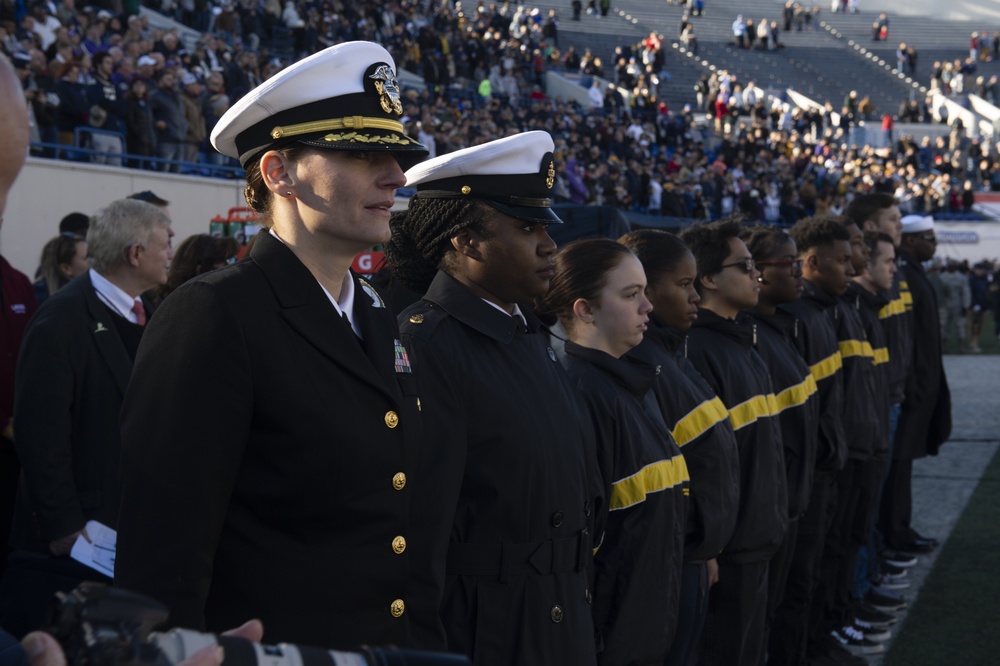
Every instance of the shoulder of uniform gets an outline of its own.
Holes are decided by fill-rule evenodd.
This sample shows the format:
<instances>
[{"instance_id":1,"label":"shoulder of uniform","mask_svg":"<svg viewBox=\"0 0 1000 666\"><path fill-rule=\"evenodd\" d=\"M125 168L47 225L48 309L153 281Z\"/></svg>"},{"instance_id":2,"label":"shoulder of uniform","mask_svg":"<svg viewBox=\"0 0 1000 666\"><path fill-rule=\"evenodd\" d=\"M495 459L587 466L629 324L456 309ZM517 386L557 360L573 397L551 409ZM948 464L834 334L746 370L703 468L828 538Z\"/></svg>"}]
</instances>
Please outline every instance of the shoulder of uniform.
<instances>
[{"instance_id":1,"label":"shoulder of uniform","mask_svg":"<svg viewBox=\"0 0 1000 666\"><path fill-rule=\"evenodd\" d=\"M442 308L436 304L425 300L421 300L405 309L399 317L400 330L403 334L423 339L430 339L439 329L441 323L449 318L449 314Z\"/></svg>"}]
</instances>

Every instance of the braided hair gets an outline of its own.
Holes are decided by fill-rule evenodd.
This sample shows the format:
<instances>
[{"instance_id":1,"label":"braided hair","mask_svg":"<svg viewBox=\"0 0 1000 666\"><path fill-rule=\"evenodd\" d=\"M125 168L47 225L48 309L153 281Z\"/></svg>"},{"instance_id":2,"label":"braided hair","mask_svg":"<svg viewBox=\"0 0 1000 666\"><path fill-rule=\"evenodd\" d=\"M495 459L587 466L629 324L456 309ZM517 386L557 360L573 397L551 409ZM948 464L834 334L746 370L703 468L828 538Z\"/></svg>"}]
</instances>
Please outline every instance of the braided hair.
<instances>
[{"instance_id":1,"label":"braided hair","mask_svg":"<svg viewBox=\"0 0 1000 666\"><path fill-rule=\"evenodd\" d=\"M487 236L486 222L492 217L490 213L493 209L478 200L465 198L422 198L419 193L410 199L408 210L393 214L390 220L391 238L385 245L386 260L394 278L400 280L404 286L420 294L425 293L438 270L447 270L447 256L451 246L449 240L462 229L471 229Z\"/></svg>"}]
</instances>

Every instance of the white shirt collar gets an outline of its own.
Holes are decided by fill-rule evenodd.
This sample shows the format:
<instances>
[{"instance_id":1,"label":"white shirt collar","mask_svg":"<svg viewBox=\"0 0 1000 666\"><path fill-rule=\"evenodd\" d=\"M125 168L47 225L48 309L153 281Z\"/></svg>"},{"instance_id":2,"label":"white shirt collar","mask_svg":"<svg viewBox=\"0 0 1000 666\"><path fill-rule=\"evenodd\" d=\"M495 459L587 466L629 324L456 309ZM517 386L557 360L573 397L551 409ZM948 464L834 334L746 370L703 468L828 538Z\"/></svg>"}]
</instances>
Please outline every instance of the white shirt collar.
<instances>
[{"instance_id":1,"label":"white shirt collar","mask_svg":"<svg viewBox=\"0 0 1000 666\"><path fill-rule=\"evenodd\" d=\"M360 332L358 327L354 320L353 313L353 309L355 297L355 287L352 274L348 271L345 276L342 285L341 292L341 296L339 300L335 299L322 283L317 280L317 282L337 312L338 316L343 316L345 313L356 335L360 337ZM273 228L268 231L272 236L284 244L284 242L275 232Z\"/></svg>"},{"instance_id":2,"label":"white shirt collar","mask_svg":"<svg viewBox=\"0 0 1000 666\"><path fill-rule=\"evenodd\" d=\"M132 323L138 323L137 316L132 310L134 302L140 298L134 298L108 280L91 267L89 274L92 284L100 299L113 310Z\"/></svg>"},{"instance_id":3,"label":"white shirt collar","mask_svg":"<svg viewBox=\"0 0 1000 666\"><path fill-rule=\"evenodd\" d=\"M504 309L498 305L486 299L481 299L486 303L506 315L520 318L523 324L527 327L527 322L525 317L517 304L515 302L513 313L509 313Z\"/></svg>"}]
</instances>

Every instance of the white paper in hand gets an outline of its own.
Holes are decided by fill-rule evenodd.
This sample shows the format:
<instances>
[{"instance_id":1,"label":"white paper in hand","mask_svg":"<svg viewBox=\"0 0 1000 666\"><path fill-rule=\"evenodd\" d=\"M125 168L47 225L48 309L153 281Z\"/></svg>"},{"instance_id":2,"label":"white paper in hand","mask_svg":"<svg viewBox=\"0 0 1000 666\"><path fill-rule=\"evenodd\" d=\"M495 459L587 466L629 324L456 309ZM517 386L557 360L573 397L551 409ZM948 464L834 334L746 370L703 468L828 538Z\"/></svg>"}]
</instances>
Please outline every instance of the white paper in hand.
<instances>
[{"instance_id":1,"label":"white paper in hand","mask_svg":"<svg viewBox=\"0 0 1000 666\"><path fill-rule=\"evenodd\" d=\"M74 559L113 579L117 535L116 531L98 521L88 521L85 528L89 541L80 535L74 544L70 555Z\"/></svg>"}]
</instances>

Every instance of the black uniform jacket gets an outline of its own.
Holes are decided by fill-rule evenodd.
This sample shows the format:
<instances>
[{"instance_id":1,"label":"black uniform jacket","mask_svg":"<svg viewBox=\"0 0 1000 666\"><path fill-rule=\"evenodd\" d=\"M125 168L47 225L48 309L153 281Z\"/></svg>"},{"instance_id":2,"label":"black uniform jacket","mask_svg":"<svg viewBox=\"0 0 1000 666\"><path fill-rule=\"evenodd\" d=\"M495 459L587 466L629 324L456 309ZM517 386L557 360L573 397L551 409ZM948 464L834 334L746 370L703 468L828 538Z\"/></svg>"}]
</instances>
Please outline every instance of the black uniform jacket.
<instances>
[{"instance_id":1,"label":"black uniform jacket","mask_svg":"<svg viewBox=\"0 0 1000 666\"><path fill-rule=\"evenodd\" d=\"M848 455L850 459L869 460L881 446L879 442L881 427L875 392L875 357L873 348L867 337L860 312L860 295L849 292L840 297L838 305L838 342L842 357L844 381L844 399L843 422L848 444Z\"/></svg>"},{"instance_id":2,"label":"black uniform jacket","mask_svg":"<svg viewBox=\"0 0 1000 666\"><path fill-rule=\"evenodd\" d=\"M566 376L538 320L523 307L528 325L490 305L445 272L438 273L423 299L402 312L399 319L405 344L417 359L424 416L429 419L430 435L442 452L433 462L449 471L435 490L452 504L451 544L447 553L448 574L442 609L450 650L473 656L474 664L595 664L596 660L587 572L593 545L589 531L600 486L593 429L585 404Z\"/></svg>"},{"instance_id":3,"label":"black uniform jacket","mask_svg":"<svg viewBox=\"0 0 1000 666\"><path fill-rule=\"evenodd\" d=\"M122 413L123 493L115 584L161 599L171 608L170 624L223 631L256 616L263 621L270 643L288 642L342 649L365 643L444 647L443 633L436 620L436 594L413 586L411 554L425 547L425 535L412 529L411 503L417 487L433 493L434 481L419 478L416 468L424 438L408 355L397 339L395 320L373 290L355 277L354 317L364 339L361 344L337 312L312 274L283 243L266 232L257 239L250 259L197 278L169 296L147 327Z\"/></svg>"},{"instance_id":4,"label":"black uniform jacket","mask_svg":"<svg viewBox=\"0 0 1000 666\"><path fill-rule=\"evenodd\" d=\"M800 323L799 335L794 338L796 347L809 367L817 383L819 399L819 436L816 460L816 471L829 472L841 470L847 459L847 443L842 421L844 395L842 361L837 336L837 321L839 317L836 297L826 293L808 281L804 279L804 291L799 301L782 304L779 309L794 315Z\"/></svg>"},{"instance_id":5,"label":"black uniform jacket","mask_svg":"<svg viewBox=\"0 0 1000 666\"><path fill-rule=\"evenodd\" d=\"M907 282L903 277L903 270L898 270L894 275L892 288L883 295L887 302L877 311L885 333L889 354L889 405L899 405L904 401L906 381L913 352L913 330L912 297Z\"/></svg>"},{"instance_id":6,"label":"black uniform jacket","mask_svg":"<svg viewBox=\"0 0 1000 666\"><path fill-rule=\"evenodd\" d=\"M737 563L757 562L769 559L782 542L788 525L787 493L780 427L777 420L777 405L766 364L755 348L755 324L742 320L738 322L721 317L701 307L689 336L688 348L689 358L728 409L738 445L740 468L740 502L736 529L720 558Z\"/></svg>"},{"instance_id":7,"label":"black uniform jacket","mask_svg":"<svg viewBox=\"0 0 1000 666\"><path fill-rule=\"evenodd\" d=\"M879 312L890 304L886 293L880 294L869 292L857 282L851 282L847 295L856 299L857 311L860 316L865 333L873 351L874 376L874 389L875 393L873 403L878 420L878 435L874 442L873 457L881 461L887 460L889 452L889 411L892 397L890 389L891 381L890 352L886 335Z\"/></svg>"},{"instance_id":8,"label":"black uniform jacket","mask_svg":"<svg viewBox=\"0 0 1000 666\"><path fill-rule=\"evenodd\" d=\"M687 337L684 332L660 325L653 315L643 341L628 354L658 368L654 390L663 416L683 454L691 477L685 548L685 561L698 562L717 557L731 537L736 524L739 501L739 461L736 441L726 407L685 355Z\"/></svg>"},{"instance_id":9,"label":"black uniform jacket","mask_svg":"<svg viewBox=\"0 0 1000 666\"><path fill-rule=\"evenodd\" d=\"M97 520L115 529L117 525L121 487L119 473L121 449L118 419L133 363L114 320L116 316L102 303L87 272L72 281L44 302L26 329L19 359L15 399L16 446L23 470L23 474L11 542L14 548L47 552L49 542L82 529L88 520Z\"/></svg>"},{"instance_id":10,"label":"black uniform jacket","mask_svg":"<svg viewBox=\"0 0 1000 666\"><path fill-rule=\"evenodd\" d=\"M950 393L942 362L939 317L936 295L919 262L903 251L901 255L900 268L909 287L913 303L913 349L903 404L892 454L894 458L907 460L937 454L941 445L949 438L952 426Z\"/></svg>"},{"instance_id":11,"label":"black uniform jacket","mask_svg":"<svg viewBox=\"0 0 1000 666\"><path fill-rule=\"evenodd\" d=\"M672 643L677 620L689 479L685 461L665 422L653 391L656 367L566 342L564 363L567 373L584 395L597 433L598 464L603 478L605 496L609 498L607 515L598 523L605 526L595 556L593 588L593 611L599 663L606 666L662 663Z\"/></svg>"},{"instance_id":12,"label":"black uniform jacket","mask_svg":"<svg viewBox=\"0 0 1000 666\"><path fill-rule=\"evenodd\" d=\"M755 311L749 313L757 326L757 350L768 366L778 407L778 419L781 429L788 493L789 517L798 517L807 510L814 475L819 423L819 398L817 385L814 377L793 343L799 332L799 321L793 316L780 312L770 315Z\"/></svg>"}]
</instances>

